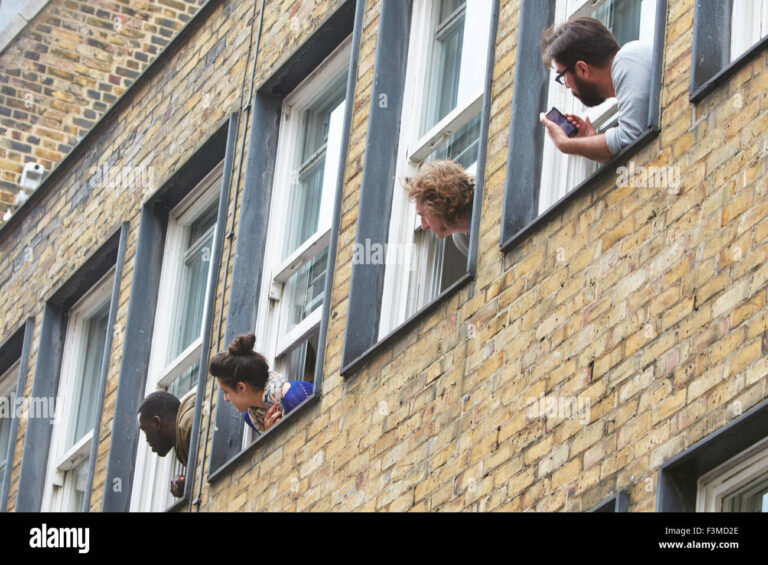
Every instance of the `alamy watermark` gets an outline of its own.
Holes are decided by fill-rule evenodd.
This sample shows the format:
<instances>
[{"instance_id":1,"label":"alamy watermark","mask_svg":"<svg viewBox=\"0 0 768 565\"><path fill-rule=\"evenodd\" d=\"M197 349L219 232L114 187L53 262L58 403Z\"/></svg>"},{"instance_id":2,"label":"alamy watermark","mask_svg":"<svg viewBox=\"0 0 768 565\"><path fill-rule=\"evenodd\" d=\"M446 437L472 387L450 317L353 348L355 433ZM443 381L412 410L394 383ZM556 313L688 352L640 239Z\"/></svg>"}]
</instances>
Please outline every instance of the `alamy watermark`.
<instances>
[{"instance_id":1,"label":"alamy watermark","mask_svg":"<svg viewBox=\"0 0 768 565\"><path fill-rule=\"evenodd\" d=\"M414 247L413 243L384 243L372 242L367 238L364 243L355 243L353 249L353 265L403 265L407 266L409 270L414 270L415 266Z\"/></svg>"},{"instance_id":2,"label":"alamy watermark","mask_svg":"<svg viewBox=\"0 0 768 565\"><path fill-rule=\"evenodd\" d=\"M578 419L583 426L590 422L590 398L580 398L569 396L551 396L545 397L544 393L540 393L539 397L531 397L527 399L527 416L529 420L533 420L543 418L550 420L564 419Z\"/></svg>"},{"instance_id":3,"label":"alamy watermark","mask_svg":"<svg viewBox=\"0 0 768 565\"><path fill-rule=\"evenodd\" d=\"M49 419L53 424L56 414L56 397L17 397L16 393L12 391L11 395L0 397L0 419L12 418L21 419L37 418L44 419Z\"/></svg>"},{"instance_id":4,"label":"alamy watermark","mask_svg":"<svg viewBox=\"0 0 768 565\"><path fill-rule=\"evenodd\" d=\"M81 554L85 554L89 552L90 544L90 529L87 527L53 527L44 523L38 528L34 528L30 529L29 547L33 549L75 549Z\"/></svg>"},{"instance_id":5,"label":"alamy watermark","mask_svg":"<svg viewBox=\"0 0 768 565\"><path fill-rule=\"evenodd\" d=\"M155 171L153 167L130 167L126 166L122 167L108 167L106 163L99 167L91 167L89 170L89 185L93 188L98 186L111 189L150 188L155 187Z\"/></svg>"},{"instance_id":6,"label":"alamy watermark","mask_svg":"<svg viewBox=\"0 0 768 565\"><path fill-rule=\"evenodd\" d=\"M620 187L645 188L655 188L661 190L665 190L672 194L679 194L681 187L681 180L680 167L676 166L652 166L648 167L642 166L636 166L634 162L630 161L628 167L622 165L615 170L618 177L617 184Z\"/></svg>"}]
</instances>

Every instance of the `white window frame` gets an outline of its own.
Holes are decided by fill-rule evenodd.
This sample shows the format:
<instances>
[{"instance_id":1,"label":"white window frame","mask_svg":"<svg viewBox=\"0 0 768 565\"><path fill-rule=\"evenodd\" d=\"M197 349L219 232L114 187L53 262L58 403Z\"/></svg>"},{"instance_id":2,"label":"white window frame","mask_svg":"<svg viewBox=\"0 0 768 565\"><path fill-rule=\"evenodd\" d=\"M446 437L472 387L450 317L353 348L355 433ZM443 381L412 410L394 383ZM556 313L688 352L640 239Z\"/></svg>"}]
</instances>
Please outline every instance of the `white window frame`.
<instances>
[{"instance_id":1,"label":"white window frame","mask_svg":"<svg viewBox=\"0 0 768 565\"><path fill-rule=\"evenodd\" d=\"M768 437L761 441L700 477L698 483L696 507L696 512L721 512L723 500L734 492L758 478L768 476Z\"/></svg>"},{"instance_id":2,"label":"white window frame","mask_svg":"<svg viewBox=\"0 0 768 565\"><path fill-rule=\"evenodd\" d=\"M16 390L18 379L20 363L20 358L8 369L0 376L0 398L7 397L9 413L7 419L2 417L2 420L7 420L6 423L9 434L8 443L12 444L14 439L10 437L10 431L12 419L14 415L15 406L13 402L13 394ZM9 472L10 470L6 469L7 461L7 451L4 452L0 451L0 477L3 477L2 470ZM0 480L0 487L2 486L3 480Z\"/></svg>"},{"instance_id":3,"label":"white window frame","mask_svg":"<svg viewBox=\"0 0 768 565\"><path fill-rule=\"evenodd\" d=\"M484 44L480 39L476 43L486 64L476 60L470 72L476 73L475 80L467 80L464 84L478 84L470 91L460 89L456 107L424 134L420 133L427 91L424 78L430 76L431 50L434 30L439 13L439 0L413 2L398 154L388 239L388 246L396 245L397 259L386 264L378 338L385 336L438 294L442 271L442 245L431 243L421 231L421 223L413 202L408 199L402 185L403 180L414 175L420 165L438 146L482 113L492 2L488 0L468 0L468 3L482 2L487 15ZM476 175L476 163L467 169L469 175ZM471 54L462 48L462 61Z\"/></svg>"},{"instance_id":4,"label":"white window frame","mask_svg":"<svg viewBox=\"0 0 768 565\"><path fill-rule=\"evenodd\" d=\"M55 410L41 511L62 512L60 511L78 512L82 509L70 507L75 495L74 475L72 471L82 463L87 463L90 456L91 445L96 432L93 428L73 445L68 447L69 439L74 435L77 422L77 405L81 382L87 344L88 322L99 311L109 306L116 268L112 267L86 295L70 308L69 312L62 359L58 391L55 401Z\"/></svg>"},{"instance_id":5,"label":"white window frame","mask_svg":"<svg viewBox=\"0 0 768 565\"><path fill-rule=\"evenodd\" d=\"M733 0L731 19L731 31L730 62L735 60L768 34L768 0Z\"/></svg>"},{"instance_id":6,"label":"white window frame","mask_svg":"<svg viewBox=\"0 0 768 565\"><path fill-rule=\"evenodd\" d=\"M291 277L327 249L330 241L333 208L340 162L345 106L351 102L347 99L332 115L325 155L325 166L317 231L287 257L283 257L289 223L291 188L298 178L295 170L296 152L301 152L305 133L304 111L326 92L327 87L347 75L350 63L351 34L283 100L267 236L259 297L259 313L255 330L256 338L255 349L265 356L271 367L279 373L282 369L281 364L286 354L319 329L322 315L322 302L294 327L287 329L287 321L290 317L291 297L287 285ZM253 441L255 435L250 427L244 424L243 449ZM299 376L287 375L290 380L301 380Z\"/></svg>"},{"instance_id":7,"label":"white window frame","mask_svg":"<svg viewBox=\"0 0 768 565\"><path fill-rule=\"evenodd\" d=\"M202 333L207 315L208 301L204 306L199 337L171 361L166 360L176 331L172 328L175 306L170 308L163 305L175 305L178 297L187 229L219 198L223 168L223 160L209 172L200 182L169 214L155 318L145 396L157 390L166 390L173 382L199 361L202 353ZM164 457L154 455L142 434L137 452L134 483L130 507L130 511L164 511L176 501L170 493L170 482L176 459L173 450ZM210 261L204 296L207 296L215 275L211 268L214 261ZM223 227L216 224L212 236L215 242L217 231Z\"/></svg>"},{"instance_id":8,"label":"white window frame","mask_svg":"<svg viewBox=\"0 0 768 565\"><path fill-rule=\"evenodd\" d=\"M545 135L542 163L546 164L542 168L539 198L539 214L543 213L564 196L597 171L599 163L578 155L566 155L558 150L548 135ZM553 66L548 90L547 111L554 106L564 114L575 114L585 119L588 117L597 131L602 132L618 123L618 107L616 98L610 98L598 106L591 108L584 106L566 87L555 82L556 71ZM593 0L557 0L555 15L555 26L577 15L587 15L607 0L603 0L593 4ZM640 40L649 37L652 43L655 32L655 16L658 5L658 0L644 0L641 9L641 18L639 34Z\"/></svg>"}]
</instances>

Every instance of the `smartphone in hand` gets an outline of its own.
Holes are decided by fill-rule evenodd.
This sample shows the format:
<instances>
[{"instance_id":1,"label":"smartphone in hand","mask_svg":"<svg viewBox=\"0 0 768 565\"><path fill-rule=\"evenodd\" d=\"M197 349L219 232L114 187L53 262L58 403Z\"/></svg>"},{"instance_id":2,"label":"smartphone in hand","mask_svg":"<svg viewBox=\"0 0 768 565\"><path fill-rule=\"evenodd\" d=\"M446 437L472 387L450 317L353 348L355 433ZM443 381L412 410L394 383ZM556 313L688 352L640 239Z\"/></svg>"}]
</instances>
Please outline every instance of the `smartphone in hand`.
<instances>
[{"instance_id":1,"label":"smartphone in hand","mask_svg":"<svg viewBox=\"0 0 768 565\"><path fill-rule=\"evenodd\" d=\"M555 123L561 127L569 138L578 135L578 129L570 123L566 117L554 106L546 115L547 119Z\"/></svg>"}]
</instances>

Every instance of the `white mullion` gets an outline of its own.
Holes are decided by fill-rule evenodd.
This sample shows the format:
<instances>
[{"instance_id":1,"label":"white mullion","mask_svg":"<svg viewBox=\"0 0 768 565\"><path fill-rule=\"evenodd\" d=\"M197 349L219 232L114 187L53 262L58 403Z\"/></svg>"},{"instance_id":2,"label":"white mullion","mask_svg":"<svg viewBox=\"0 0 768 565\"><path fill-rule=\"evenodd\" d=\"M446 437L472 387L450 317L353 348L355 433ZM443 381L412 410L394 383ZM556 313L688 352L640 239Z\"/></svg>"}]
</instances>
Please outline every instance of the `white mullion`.
<instances>
[{"instance_id":1,"label":"white mullion","mask_svg":"<svg viewBox=\"0 0 768 565\"><path fill-rule=\"evenodd\" d=\"M491 15L493 2L485 1L466 2L462 48L457 107L471 101L476 92L478 83L484 88L492 19ZM477 112L481 112L482 102Z\"/></svg>"},{"instance_id":2,"label":"white mullion","mask_svg":"<svg viewBox=\"0 0 768 565\"><path fill-rule=\"evenodd\" d=\"M322 189L318 223L318 230L326 229L330 230L332 222L333 205L340 164L344 117L347 99L331 112L326 153L322 185Z\"/></svg>"}]
</instances>

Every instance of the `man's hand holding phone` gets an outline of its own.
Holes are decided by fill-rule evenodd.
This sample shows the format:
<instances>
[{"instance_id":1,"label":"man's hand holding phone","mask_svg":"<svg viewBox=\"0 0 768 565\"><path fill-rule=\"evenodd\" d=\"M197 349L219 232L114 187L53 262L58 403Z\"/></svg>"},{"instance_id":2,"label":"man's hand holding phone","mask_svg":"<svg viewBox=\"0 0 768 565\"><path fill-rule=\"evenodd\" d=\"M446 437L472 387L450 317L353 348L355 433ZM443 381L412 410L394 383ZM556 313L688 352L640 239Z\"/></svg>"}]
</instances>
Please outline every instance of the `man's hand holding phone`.
<instances>
[{"instance_id":1,"label":"man's hand holding phone","mask_svg":"<svg viewBox=\"0 0 768 565\"><path fill-rule=\"evenodd\" d=\"M548 114L540 113L540 121L545 126L552 141L560 152L567 154L578 154L597 161L604 162L611 158L603 134L599 134L595 129L588 118L584 120L577 116L571 114L563 115L554 107Z\"/></svg>"},{"instance_id":2,"label":"man's hand holding phone","mask_svg":"<svg viewBox=\"0 0 768 565\"><path fill-rule=\"evenodd\" d=\"M598 134L588 117L584 120L578 116L571 114L565 114L565 118L578 130L577 134L571 137L588 137Z\"/></svg>"}]
</instances>

